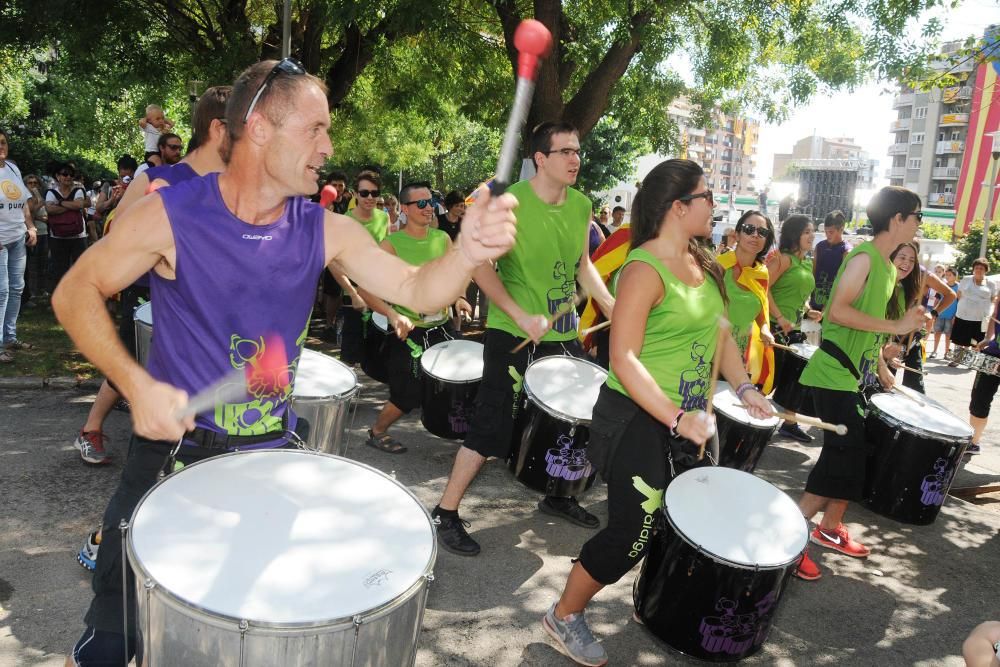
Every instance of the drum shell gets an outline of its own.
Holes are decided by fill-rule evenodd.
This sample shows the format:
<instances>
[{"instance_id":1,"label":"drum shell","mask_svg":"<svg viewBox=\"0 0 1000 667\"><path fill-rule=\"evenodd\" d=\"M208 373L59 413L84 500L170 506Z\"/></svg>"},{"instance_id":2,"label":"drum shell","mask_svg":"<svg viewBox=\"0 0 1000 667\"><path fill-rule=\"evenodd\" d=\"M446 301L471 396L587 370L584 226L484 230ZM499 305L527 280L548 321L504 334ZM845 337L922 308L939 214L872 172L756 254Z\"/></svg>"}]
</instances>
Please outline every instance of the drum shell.
<instances>
[{"instance_id":1,"label":"drum shell","mask_svg":"<svg viewBox=\"0 0 1000 667\"><path fill-rule=\"evenodd\" d=\"M777 423L769 427L757 426L739 421L720 409L715 410L720 451L718 466L733 468L749 473L753 472L766 446L777 428Z\"/></svg>"},{"instance_id":2,"label":"drum shell","mask_svg":"<svg viewBox=\"0 0 1000 667\"><path fill-rule=\"evenodd\" d=\"M147 365L152 342L153 325L137 318L134 319L135 337L135 347L137 362L144 367ZM137 313L143 306L136 309Z\"/></svg>"},{"instance_id":3,"label":"drum shell","mask_svg":"<svg viewBox=\"0 0 1000 667\"><path fill-rule=\"evenodd\" d=\"M291 403L295 414L309 422L309 431L304 442L308 448L330 454L345 456L347 448L347 421L353 404L361 388L357 384L352 390L339 396L323 397L310 397L292 396Z\"/></svg>"},{"instance_id":4,"label":"drum shell","mask_svg":"<svg viewBox=\"0 0 1000 667\"><path fill-rule=\"evenodd\" d=\"M421 421L427 431L442 438L460 440L465 439L473 419L475 407L475 401L481 381L462 383L448 381L435 378L424 372L422 380L422 398Z\"/></svg>"},{"instance_id":5,"label":"drum shell","mask_svg":"<svg viewBox=\"0 0 1000 667\"><path fill-rule=\"evenodd\" d=\"M775 349L775 355L781 355L780 372L774 383L775 389L772 397L775 402L789 412L811 416L817 416L813 401L813 393L811 388L800 384L799 379L808 362L808 359L785 350Z\"/></svg>"},{"instance_id":6,"label":"drum shell","mask_svg":"<svg viewBox=\"0 0 1000 667\"><path fill-rule=\"evenodd\" d=\"M665 510L657 516L656 527L648 541L648 551L635 586L635 607L646 628L655 636L680 653L711 662L733 662L757 653L769 635L780 598L798 562L798 557L781 566L758 569L727 563L689 543L671 523ZM729 615L719 607L724 604L731 605Z\"/></svg>"},{"instance_id":7,"label":"drum shell","mask_svg":"<svg viewBox=\"0 0 1000 667\"><path fill-rule=\"evenodd\" d=\"M529 396L520 419L524 429L515 431L521 435L515 440L508 463L510 469L518 480L531 489L557 497L580 496L595 483L597 472L586 457L586 449L589 438L589 430L586 425L572 423L552 415L539 407ZM569 450L569 457L556 453L564 450Z\"/></svg>"},{"instance_id":8,"label":"drum shell","mask_svg":"<svg viewBox=\"0 0 1000 667\"><path fill-rule=\"evenodd\" d=\"M376 381L384 384L388 382L389 375L387 362L388 358L388 349L387 345L389 333L381 329L371 319L364 322L364 356L360 366L365 374Z\"/></svg>"},{"instance_id":9,"label":"drum shell","mask_svg":"<svg viewBox=\"0 0 1000 667\"><path fill-rule=\"evenodd\" d=\"M866 418L866 438L869 454L867 462L864 495L864 504L874 512L907 524L926 525L934 522L947 495L962 457L971 438L941 435L922 431L901 423L871 403Z\"/></svg>"}]
</instances>

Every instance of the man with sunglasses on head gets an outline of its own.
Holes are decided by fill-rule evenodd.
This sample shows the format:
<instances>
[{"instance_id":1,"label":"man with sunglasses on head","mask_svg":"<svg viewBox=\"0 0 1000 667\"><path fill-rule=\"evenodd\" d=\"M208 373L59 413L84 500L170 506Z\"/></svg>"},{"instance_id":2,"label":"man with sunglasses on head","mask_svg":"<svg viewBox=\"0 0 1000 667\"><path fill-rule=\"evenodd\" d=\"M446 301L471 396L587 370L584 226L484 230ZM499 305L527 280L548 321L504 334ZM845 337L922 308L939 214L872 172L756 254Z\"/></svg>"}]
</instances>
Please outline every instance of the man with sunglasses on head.
<instances>
[{"instance_id":1,"label":"man with sunglasses on head","mask_svg":"<svg viewBox=\"0 0 1000 667\"><path fill-rule=\"evenodd\" d=\"M265 347L281 346L289 362L288 373L294 375L310 318L315 287L322 271L330 264L376 295L427 313L454 302L475 269L509 250L515 237L514 196L488 197L468 211L468 230L448 254L419 268L381 251L364 229L348 218L325 210L305 199L318 191L319 171L332 151L326 86L291 59L253 64L236 79L226 112L226 170L162 188L137 202L116 221L116 231L87 251L52 297L57 316L78 346L131 400L134 436L121 481L104 516L105 539L117 544L119 519L127 519L159 474L228 451L286 447L298 422L289 405L293 387L254 376L244 396L192 416L183 416L189 397L237 369L251 372L265 362ZM86 616L87 628L66 664L84 666L120 664L135 652L135 577L123 585L123 577L131 574L117 550L100 550L93 582L95 595ZM156 306L155 331L147 369L139 366L117 339L102 302L149 271L152 299Z\"/></svg>"},{"instance_id":2,"label":"man with sunglasses on head","mask_svg":"<svg viewBox=\"0 0 1000 667\"><path fill-rule=\"evenodd\" d=\"M556 354L583 355L577 337L575 286L577 279L609 318L615 302L589 259L590 199L573 188L580 170L580 144L577 130L569 123L545 122L534 129L529 141L530 154L538 172L529 180L515 183L508 190L518 198L519 237L513 249L497 261L496 270L486 265L477 270L473 277L490 302L484 353L484 374L476 399L475 415L463 446L459 449L443 496L431 514L438 525L437 536L443 548L458 555L475 556L481 551L478 543L470 537L458 512L462 498L488 457L507 458L522 396L522 378L530 360ZM547 496L539 504L539 510L588 528L598 528L599 520L580 506L576 499ZM534 343L514 351L528 337Z\"/></svg>"},{"instance_id":3,"label":"man with sunglasses on head","mask_svg":"<svg viewBox=\"0 0 1000 667\"><path fill-rule=\"evenodd\" d=\"M866 208L874 233L873 240L860 244L846 255L833 283L824 320L822 344L809 361L800 378L801 385L813 387L816 415L824 421L846 425L846 435L824 430L824 441L818 460L809 475L799 507L807 521L823 511L822 521L810 534L810 542L856 558L868 557L870 550L850 536L842 521L849 503L861 500L865 482L867 451L863 405L859 382L866 374L875 370L884 387L890 388L894 380L883 356L882 348L888 335L905 335L923 326L926 319L922 306L911 308L898 320L886 320L886 308L896 284L896 269L889 257L901 243L913 241L921 221L921 200L916 194L902 187L889 186L876 193ZM806 552L795 573L802 579L815 580L821 576L820 569Z\"/></svg>"}]
</instances>

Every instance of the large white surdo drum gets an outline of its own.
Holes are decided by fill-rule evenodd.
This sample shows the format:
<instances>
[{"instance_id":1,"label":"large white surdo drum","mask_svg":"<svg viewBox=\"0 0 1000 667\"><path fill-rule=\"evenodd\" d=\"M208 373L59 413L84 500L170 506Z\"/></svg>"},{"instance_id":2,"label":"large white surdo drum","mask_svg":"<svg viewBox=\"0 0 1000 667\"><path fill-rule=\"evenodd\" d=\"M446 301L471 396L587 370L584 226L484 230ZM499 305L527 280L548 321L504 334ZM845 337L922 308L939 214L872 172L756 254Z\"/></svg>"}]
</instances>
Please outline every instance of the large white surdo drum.
<instances>
[{"instance_id":1,"label":"large white surdo drum","mask_svg":"<svg viewBox=\"0 0 1000 667\"><path fill-rule=\"evenodd\" d=\"M406 488L381 472L355 461L311 451L284 449L228 454L195 463L164 479L146 494L135 509L127 536L127 560L135 572L139 621L145 664L150 667L264 667L304 665L413 665L436 551L435 535L429 514Z\"/></svg>"}]
</instances>

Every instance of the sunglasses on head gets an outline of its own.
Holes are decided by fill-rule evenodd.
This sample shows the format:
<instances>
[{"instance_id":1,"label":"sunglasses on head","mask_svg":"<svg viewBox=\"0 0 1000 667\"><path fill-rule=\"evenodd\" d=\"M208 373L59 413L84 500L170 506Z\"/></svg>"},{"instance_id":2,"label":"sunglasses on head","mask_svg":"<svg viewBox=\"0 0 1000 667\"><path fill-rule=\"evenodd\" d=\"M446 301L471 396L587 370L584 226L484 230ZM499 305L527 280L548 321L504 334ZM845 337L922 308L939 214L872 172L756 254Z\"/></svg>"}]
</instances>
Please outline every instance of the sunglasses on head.
<instances>
[{"instance_id":1,"label":"sunglasses on head","mask_svg":"<svg viewBox=\"0 0 1000 667\"><path fill-rule=\"evenodd\" d=\"M253 97L243 118L243 123L246 124L249 118L268 87L278 75L283 73L289 75L303 75L306 73L304 68L301 63L291 58L285 58L276 64L275 66L264 79L258 88Z\"/></svg>"},{"instance_id":2,"label":"sunglasses on head","mask_svg":"<svg viewBox=\"0 0 1000 667\"><path fill-rule=\"evenodd\" d=\"M678 198L679 201L691 201L700 198L704 198L709 205L714 205L714 196L712 190L709 189L703 192L694 194L685 195Z\"/></svg>"},{"instance_id":3,"label":"sunglasses on head","mask_svg":"<svg viewBox=\"0 0 1000 667\"><path fill-rule=\"evenodd\" d=\"M745 224L740 227L740 231L749 236L755 235L761 238L768 238L770 230L765 226L758 227L749 224Z\"/></svg>"},{"instance_id":4,"label":"sunglasses on head","mask_svg":"<svg viewBox=\"0 0 1000 667\"><path fill-rule=\"evenodd\" d=\"M371 190L359 189L357 192L359 198L377 198L380 194L380 190L378 189Z\"/></svg>"},{"instance_id":5,"label":"sunglasses on head","mask_svg":"<svg viewBox=\"0 0 1000 667\"><path fill-rule=\"evenodd\" d=\"M433 203L433 199L419 199L403 203L406 205L416 205L420 209L424 209Z\"/></svg>"}]
</instances>

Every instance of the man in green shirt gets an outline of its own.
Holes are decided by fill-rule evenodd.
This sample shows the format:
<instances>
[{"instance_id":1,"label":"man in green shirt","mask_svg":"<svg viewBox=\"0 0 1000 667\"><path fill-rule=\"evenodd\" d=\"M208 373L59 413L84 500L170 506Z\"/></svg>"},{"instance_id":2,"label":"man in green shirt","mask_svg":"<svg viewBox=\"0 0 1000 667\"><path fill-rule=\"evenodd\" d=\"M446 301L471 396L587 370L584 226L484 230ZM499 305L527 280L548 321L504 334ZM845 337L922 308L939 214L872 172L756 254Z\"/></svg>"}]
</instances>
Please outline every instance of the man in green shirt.
<instances>
[{"instance_id":1,"label":"man in green shirt","mask_svg":"<svg viewBox=\"0 0 1000 667\"><path fill-rule=\"evenodd\" d=\"M832 287L823 328L823 343L810 360L800 379L801 384L813 387L816 414L825 421L847 425L846 436L826 431L819 459L810 474L799 507L808 522L821 510L824 518L810 534L811 542L853 557L866 557L871 550L852 539L841 522L849 502L861 500L865 479L866 457L865 425L859 379L876 367L879 380L887 388L894 383L880 348L887 334L904 335L922 326L926 317L921 307L913 307L898 320L885 319L886 307L895 287L896 273L889 256L900 244L913 239L921 222L921 200L916 194L902 187L891 186L882 189L873 197L866 210L875 235L873 240L859 245L846 256ZM821 573L807 553L796 571L800 578L811 580L819 578Z\"/></svg>"},{"instance_id":2,"label":"man in green shirt","mask_svg":"<svg viewBox=\"0 0 1000 667\"><path fill-rule=\"evenodd\" d=\"M575 284L577 279L610 319L614 300L592 265L588 254L590 201L574 188L580 166L580 144L577 129L566 123L546 122L535 128L530 139L530 154L538 172L529 180L516 183L508 190L518 198L518 234L516 246L497 261L496 270L486 265L476 272L473 278L491 302L484 353L484 375L476 400L475 416L463 446L459 450L443 496L433 512L439 541L444 549L460 555L475 556L481 551L478 543L469 536L457 511L465 492L489 456L504 459L509 455L524 373L530 360L554 354L580 353L575 306ZM539 504L539 510L594 529L600 521L581 507L574 498L545 497ZM535 344L512 352L527 337Z\"/></svg>"}]
</instances>

